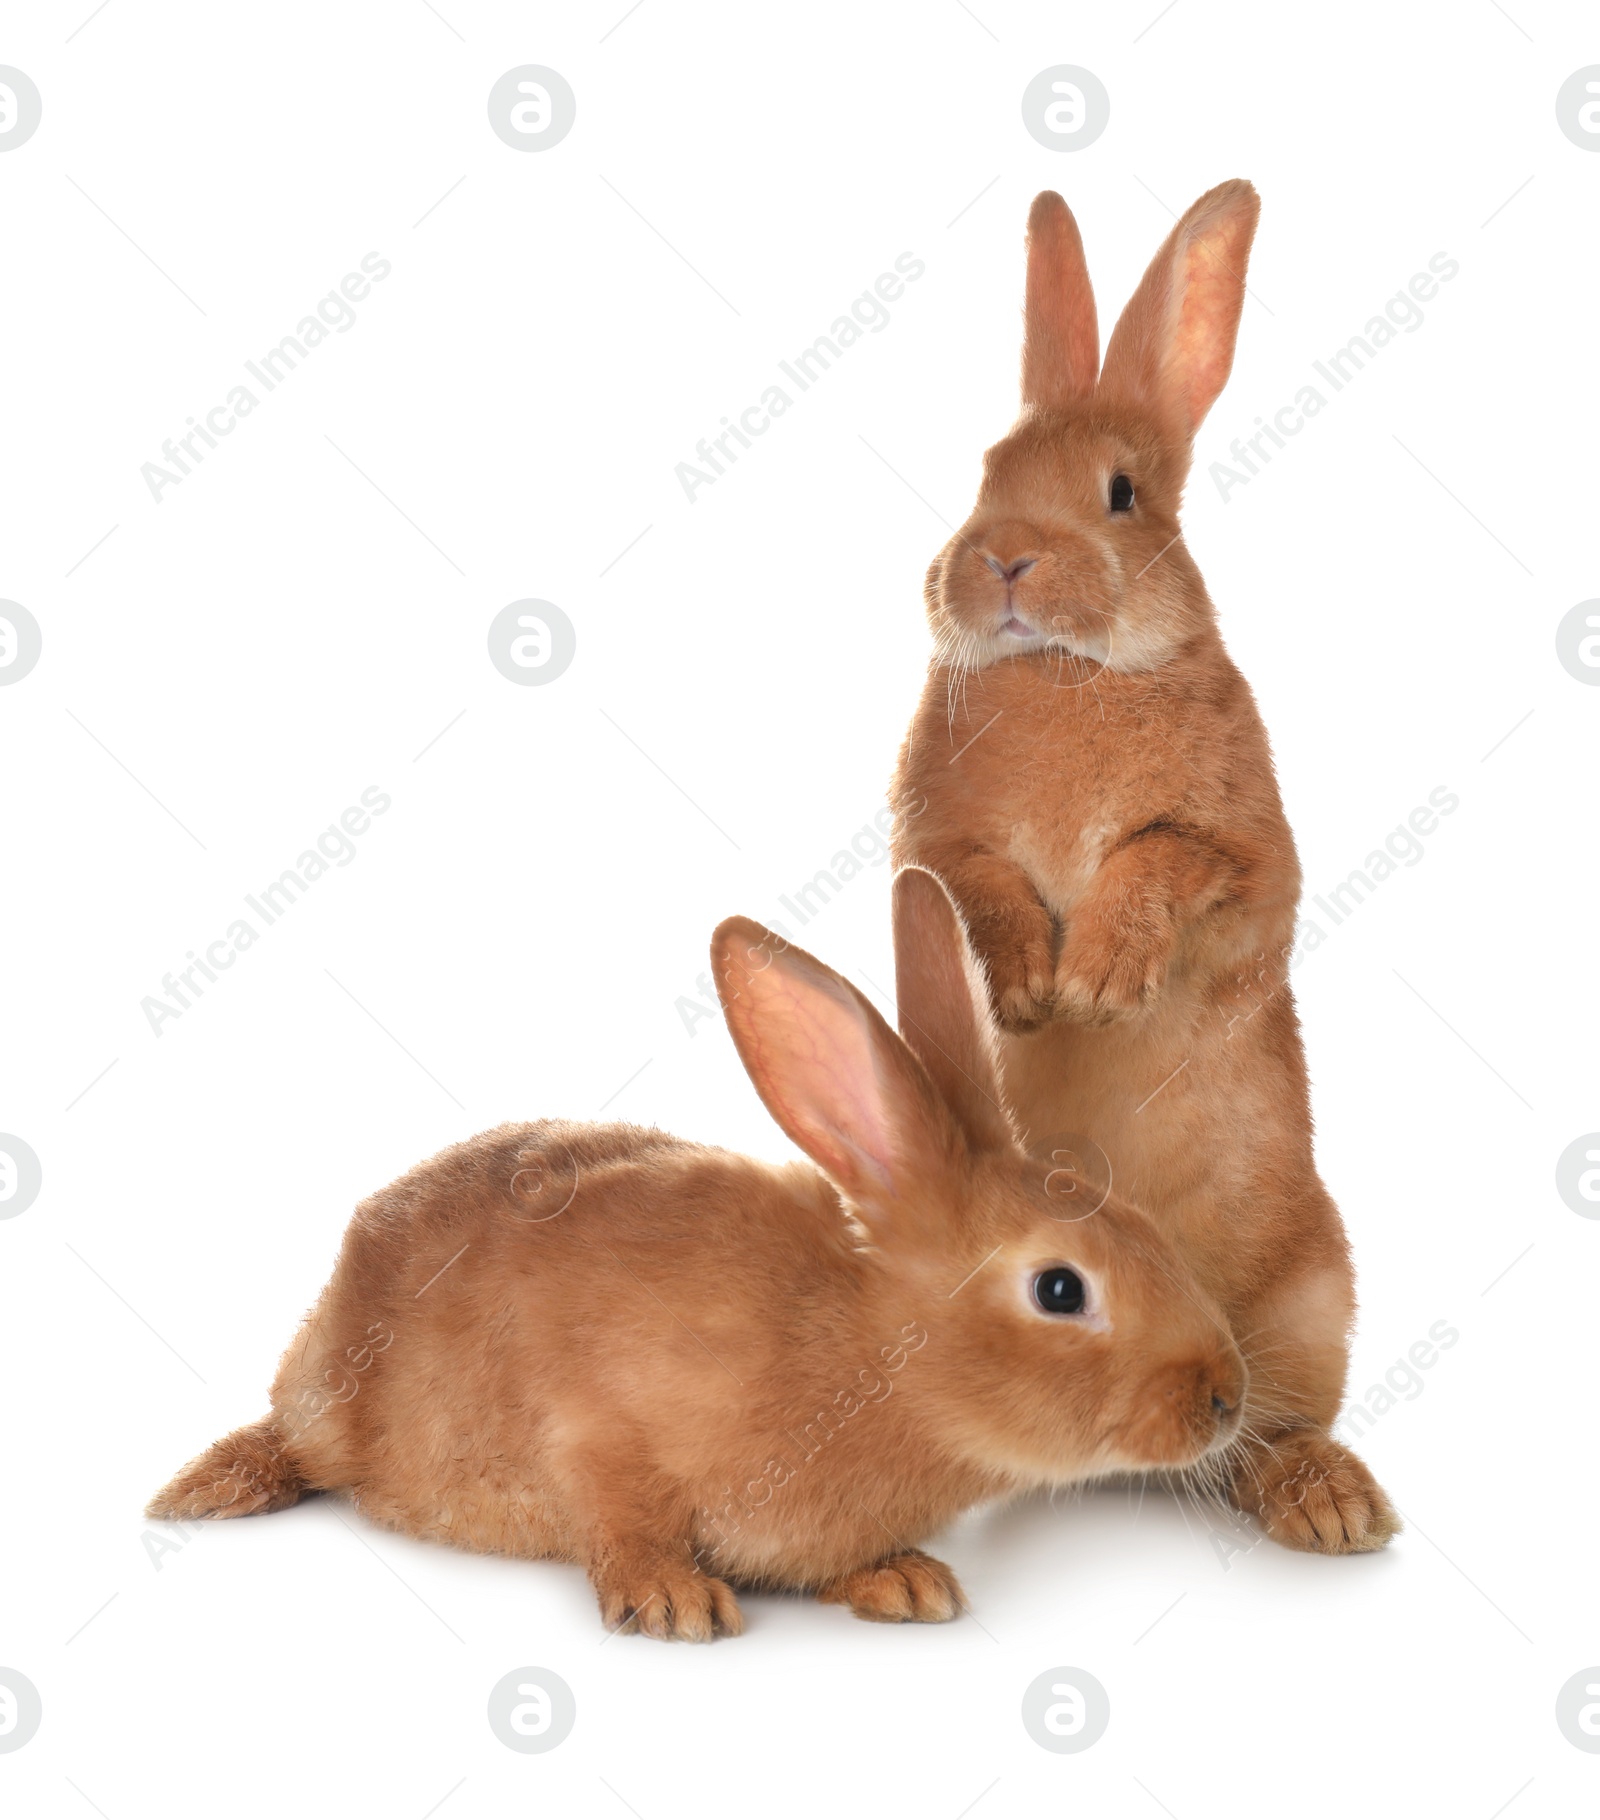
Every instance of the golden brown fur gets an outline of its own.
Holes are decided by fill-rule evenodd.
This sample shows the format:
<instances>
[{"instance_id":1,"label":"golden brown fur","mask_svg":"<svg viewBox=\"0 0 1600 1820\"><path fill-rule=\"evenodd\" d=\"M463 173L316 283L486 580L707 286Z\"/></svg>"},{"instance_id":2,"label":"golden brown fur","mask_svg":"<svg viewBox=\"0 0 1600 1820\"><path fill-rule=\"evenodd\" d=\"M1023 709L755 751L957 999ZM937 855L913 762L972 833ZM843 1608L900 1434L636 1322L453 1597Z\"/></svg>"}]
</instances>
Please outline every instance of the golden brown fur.
<instances>
[{"instance_id":1,"label":"golden brown fur","mask_svg":"<svg viewBox=\"0 0 1600 1820\"><path fill-rule=\"evenodd\" d=\"M628 1125L509 1124L439 1154L357 1208L329 1285L279 1366L268 1418L215 1444L155 1498L152 1515L228 1517L283 1507L306 1490L347 1490L364 1514L406 1533L515 1556L579 1561L589 1570L606 1622L694 1640L741 1628L734 1585L808 1589L871 1618L945 1620L962 1604L955 1578L918 1545L970 1504L1027 1487L1215 1459L1235 1435L1245 1371L1217 1308L1145 1217L1113 1198L1093 1220L1070 1220L1001 1112L984 991L949 896L929 873L911 868L894 885L903 1041L848 982L756 924L733 918L714 937L713 968L741 1058L775 1118L817 1165L772 1166ZM1047 1315L1030 1293L1036 1273L1061 1264L1079 1272L1092 1292L1083 1314Z\"/></svg>"},{"instance_id":2,"label":"golden brown fur","mask_svg":"<svg viewBox=\"0 0 1600 1820\"><path fill-rule=\"evenodd\" d=\"M1251 1389L1233 1493L1282 1542L1336 1552L1382 1546L1398 1523L1368 1471L1326 1434L1343 1394L1354 1285L1342 1222L1314 1168L1306 1071L1287 971L1301 878L1255 699L1223 648L1203 582L1182 542L1178 513L1194 432L1229 373L1258 204L1252 187L1235 181L1203 196L1173 230L1118 324L1097 377L1095 311L1076 227L1059 196L1040 195L1030 216L1023 417L986 456L977 508L930 568L926 592L937 652L897 770L895 859L933 869L952 891L988 976L1002 1029L1005 1098L1035 1144L1067 1132L1090 1137L1109 1156L1117 1188L1159 1221L1229 1318L1250 1365ZM1117 475L1127 477L1132 503L1117 509Z\"/></svg>"}]
</instances>

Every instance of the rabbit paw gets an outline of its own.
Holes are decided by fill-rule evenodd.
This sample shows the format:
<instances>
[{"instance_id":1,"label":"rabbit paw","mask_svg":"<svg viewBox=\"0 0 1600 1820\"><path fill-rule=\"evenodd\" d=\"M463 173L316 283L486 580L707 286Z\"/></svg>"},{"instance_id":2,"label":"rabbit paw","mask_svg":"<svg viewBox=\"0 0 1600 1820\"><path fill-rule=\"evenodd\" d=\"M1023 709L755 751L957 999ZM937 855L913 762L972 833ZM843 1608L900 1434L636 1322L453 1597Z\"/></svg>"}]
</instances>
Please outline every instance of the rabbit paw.
<instances>
[{"instance_id":1,"label":"rabbit paw","mask_svg":"<svg viewBox=\"0 0 1600 1820\"><path fill-rule=\"evenodd\" d=\"M819 1590L817 1597L824 1603L848 1604L859 1618L880 1622L944 1622L955 1618L966 1605L965 1597L952 1571L940 1561L913 1549L852 1572Z\"/></svg>"},{"instance_id":2,"label":"rabbit paw","mask_svg":"<svg viewBox=\"0 0 1600 1820\"><path fill-rule=\"evenodd\" d=\"M592 1575L607 1629L635 1631L657 1639L708 1642L720 1635L737 1636L743 1631L743 1616L732 1589L723 1580L699 1573L690 1565L652 1555L635 1558L614 1559Z\"/></svg>"},{"instance_id":3,"label":"rabbit paw","mask_svg":"<svg viewBox=\"0 0 1600 1820\"><path fill-rule=\"evenodd\" d=\"M946 879L964 918L971 947L987 974L995 1020L1001 1028L1016 1035L1034 1029L1052 1018L1057 923L1020 871L1004 862L976 860L964 867L957 866Z\"/></svg>"},{"instance_id":4,"label":"rabbit paw","mask_svg":"<svg viewBox=\"0 0 1600 1820\"><path fill-rule=\"evenodd\" d=\"M1055 970L1054 993L1056 1011L1065 1018L1086 1025L1105 1025L1129 1016L1141 1009L1162 985L1166 974L1167 951L1163 943L1146 934L1115 934L1090 918L1079 918L1070 926Z\"/></svg>"},{"instance_id":5,"label":"rabbit paw","mask_svg":"<svg viewBox=\"0 0 1600 1820\"><path fill-rule=\"evenodd\" d=\"M1257 1517L1268 1535L1283 1546L1333 1555L1381 1549L1401 1529L1401 1521L1373 1476L1361 1460L1324 1431L1300 1429L1248 1454L1234 1474L1234 1497L1241 1509Z\"/></svg>"},{"instance_id":6,"label":"rabbit paw","mask_svg":"<svg viewBox=\"0 0 1600 1820\"><path fill-rule=\"evenodd\" d=\"M994 950L985 955L996 1024L1010 1034L1023 1034L1044 1024L1054 1013L1055 986L1050 945L1046 940L1019 947Z\"/></svg>"}]
</instances>

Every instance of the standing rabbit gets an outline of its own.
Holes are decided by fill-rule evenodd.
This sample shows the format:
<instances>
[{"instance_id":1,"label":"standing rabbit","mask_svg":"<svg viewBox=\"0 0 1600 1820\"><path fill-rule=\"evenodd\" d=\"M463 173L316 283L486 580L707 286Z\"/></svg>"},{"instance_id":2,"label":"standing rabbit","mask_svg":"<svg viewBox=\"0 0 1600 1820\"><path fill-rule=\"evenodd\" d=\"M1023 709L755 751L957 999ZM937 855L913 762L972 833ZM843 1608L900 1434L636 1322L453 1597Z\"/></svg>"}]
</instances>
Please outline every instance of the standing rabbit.
<instances>
[{"instance_id":1,"label":"standing rabbit","mask_svg":"<svg viewBox=\"0 0 1600 1820\"><path fill-rule=\"evenodd\" d=\"M731 919L713 937L713 970L740 1058L771 1114L812 1162L770 1165L628 1125L508 1124L439 1154L357 1208L331 1280L281 1362L266 1418L215 1443L153 1499L150 1514L180 1520L283 1509L309 1490L345 1491L377 1523L468 1548L584 1565L607 1623L694 1641L742 1629L734 1586L804 1589L874 1620L948 1620L964 1603L954 1575L917 1545L977 1501L1130 1469L1217 1464L1236 1435L1245 1369L1219 1310L1149 1219L1112 1199L1094 1213L1025 1155L1000 1107L986 999L951 899L931 874L911 868L894 882L901 1039L842 977L752 921Z\"/></svg>"},{"instance_id":2,"label":"standing rabbit","mask_svg":"<svg viewBox=\"0 0 1600 1820\"><path fill-rule=\"evenodd\" d=\"M1399 1522L1368 1469L1328 1433L1343 1396L1355 1295L1346 1234L1314 1166L1306 1068L1287 974L1301 877L1253 694L1225 652L1205 586L1183 542L1178 510L1195 434L1231 369L1259 200L1250 183L1232 180L1203 195L1176 224L1116 325L1101 368L1095 307L1076 222L1059 195L1041 193L1030 210L1021 418L986 455L976 508L931 564L925 590L937 651L897 769L895 859L935 870L954 895L987 975L1002 1031L1005 1098L1034 1144L1063 1132L1086 1133L1110 1159L1118 1189L1156 1218L1227 1315L1249 1364L1251 1388L1230 1491L1280 1543L1333 1553L1381 1548Z\"/></svg>"}]
</instances>

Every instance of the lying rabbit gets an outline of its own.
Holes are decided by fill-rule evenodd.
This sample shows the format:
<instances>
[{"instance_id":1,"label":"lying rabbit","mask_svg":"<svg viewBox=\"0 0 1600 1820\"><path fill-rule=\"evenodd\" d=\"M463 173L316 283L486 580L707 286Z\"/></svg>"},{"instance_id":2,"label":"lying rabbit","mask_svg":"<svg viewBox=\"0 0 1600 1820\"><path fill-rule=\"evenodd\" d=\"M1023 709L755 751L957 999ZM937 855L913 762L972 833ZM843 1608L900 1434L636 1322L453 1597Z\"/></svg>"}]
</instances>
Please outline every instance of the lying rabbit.
<instances>
[{"instance_id":1,"label":"lying rabbit","mask_svg":"<svg viewBox=\"0 0 1600 1820\"><path fill-rule=\"evenodd\" d=\"M871 1619L944 1621L964 1604L955 1576L916 1545L977 1502L1128 1469L1189 1467L1233 1440L1246 1387L1243 1363L1217 1307L1146 1217L1111 1198L1088 1214L1080 1183L1050 1178L1020 1150L998 1096L986 991L950 897L929 872L910 868L894 884L901 1040L849 982L758 924L735 917L715 931L712 966L738 1052L767 1109L814 1164L766 1164L634 1126L549 1122L502 1126L426 1161L356 1210L331 1281L280 1364L268 1417L217 1442L154 1498L150 1515L180 1520L281 1510L310 1490L346 1491L370 1518L409 1534L514 1556L581 1562L609 1625L695 1641L743 1628L733 1586L807 1590Z\"/></svg>"}]
</instances>

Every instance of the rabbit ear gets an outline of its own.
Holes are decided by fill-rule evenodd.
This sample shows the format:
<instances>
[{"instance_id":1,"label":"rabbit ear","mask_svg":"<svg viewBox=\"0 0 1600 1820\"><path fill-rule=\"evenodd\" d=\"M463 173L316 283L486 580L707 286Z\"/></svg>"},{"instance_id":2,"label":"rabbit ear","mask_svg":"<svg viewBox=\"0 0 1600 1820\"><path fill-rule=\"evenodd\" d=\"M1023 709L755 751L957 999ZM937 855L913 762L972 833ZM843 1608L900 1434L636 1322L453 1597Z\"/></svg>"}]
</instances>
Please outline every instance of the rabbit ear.
<instances>
[{"instance_id":1,"label":"rabbit ear","mask_svg":"<svg viewBox=\"0 0 1600 1820\"><path fill-rule=\"evenodd\" d=\"M906 1043L920 1059L974 1152L1009 1148L1016 1136L1002 1104L988 991L971 949L958 910L945 886L934 873L913 865L898 872L893 883L893 917L899 1023Z\"/></svg>"},{"instance_id":2,"label":"rabbit ear","mask_svg":"<svg viewBox=\"0 0 1600 1820\"><path fill-rule=\"evenodd\" d=\"M1111 335L1099 389L1154 412L1188 441L1194 434L1229 376L1245 291L1245 272L1259 213L1259 197L1250 182L1232 179L1203 195L1182 217L1153 261Z\"/></svg>"},{"instance_id":3,"label":"rabbit ear","mask_svg":"<svg viewBox=\"0 0 1600 1820\"><path fill-rule=\"evenodd\" d=\"M770 1113L787 1134L827 1174L852 1204L869 1207L897 1201L912 1187L943 1179L961 1147L960 1135L919 1062L860 992L816 959L750 919L730 918L714 932L711 954L714 977L740 1058Z\"/></svg>"},{"instance_id":4,"label":"rabbit ear","mask_svg":"<svg viewBox=\"0 0 1600 1820\"><path fill-rule=\"evenodd\" d=\"M1094 388L1099 359L1097 316L1079 231L1070 210L1059 195L1048 190L1036 196L1029 214L1024 348L1022 366L1022 404L1042 409L1059 409L1087 396Z\"/></svg>"}]
</instances>

